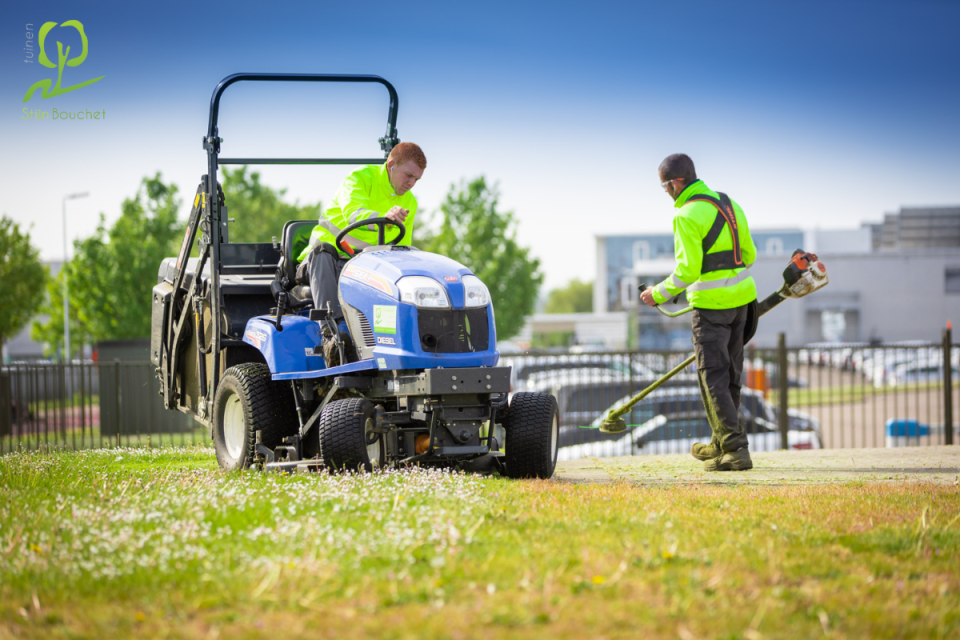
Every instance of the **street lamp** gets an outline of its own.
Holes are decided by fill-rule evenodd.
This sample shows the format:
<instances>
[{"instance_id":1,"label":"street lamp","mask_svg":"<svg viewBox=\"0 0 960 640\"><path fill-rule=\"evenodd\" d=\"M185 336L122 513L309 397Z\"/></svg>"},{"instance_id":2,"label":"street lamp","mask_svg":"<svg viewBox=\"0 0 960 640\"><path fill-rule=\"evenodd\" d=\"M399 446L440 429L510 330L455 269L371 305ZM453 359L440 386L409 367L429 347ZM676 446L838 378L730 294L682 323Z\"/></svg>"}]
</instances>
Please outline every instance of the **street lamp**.
<instances>
[{"instance_id":1,"label":"street lamp","mask_svg":"<svg viewBox=\"0 0 960 640\"><path fill-rule=\"evenodd\" d=\"M71 351L70 349L69 306L68 274L66 270L69 258L68 253L68 246L66 222L66 201L86 197L90 194L87 192L67 195L63 197L62 205L63 225L63 237L64 259L62 267L63 273L64 337L65 352L64 353L65 361L69 362Z\"/></svg>"}]
</instances>

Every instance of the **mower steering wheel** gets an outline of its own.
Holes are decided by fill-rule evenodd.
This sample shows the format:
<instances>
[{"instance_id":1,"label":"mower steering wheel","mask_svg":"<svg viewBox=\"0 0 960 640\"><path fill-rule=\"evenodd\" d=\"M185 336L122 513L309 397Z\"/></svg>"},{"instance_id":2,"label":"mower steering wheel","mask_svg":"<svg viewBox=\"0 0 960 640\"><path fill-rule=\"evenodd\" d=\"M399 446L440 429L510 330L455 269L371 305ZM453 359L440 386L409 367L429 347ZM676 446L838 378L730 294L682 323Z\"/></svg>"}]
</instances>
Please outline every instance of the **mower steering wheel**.
<instances>
[{"instance_id":1,"label":"mower steering wheel","mask_svg":"<svg viewBox=\"0 0 960 640\"><path fill-rule=\"evenodd\" d=\"M343 245L346 235L351 231L375 223L378 227L378 245L384 245L395 246L405 235L405 225L399 221L395 221L385 217L377 217L358 221L341 230L337 236L335 241L337 247L343 249L353 256L354 250L348 245ZM389 242L385 242L385 230L388 225L393 225L399 227L400 231L398 235Z\"/></svg>"}]
</instances>

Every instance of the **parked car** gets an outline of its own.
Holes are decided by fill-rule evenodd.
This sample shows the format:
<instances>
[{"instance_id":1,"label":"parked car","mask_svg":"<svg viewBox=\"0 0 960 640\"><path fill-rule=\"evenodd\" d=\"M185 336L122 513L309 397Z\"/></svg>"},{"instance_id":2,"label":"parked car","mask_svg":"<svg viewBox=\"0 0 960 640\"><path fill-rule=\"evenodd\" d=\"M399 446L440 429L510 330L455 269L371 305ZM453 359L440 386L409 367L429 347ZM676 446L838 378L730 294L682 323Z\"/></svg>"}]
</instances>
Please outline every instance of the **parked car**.
<instances>
[{"instance_id":1,"label":"parked car","mask_svg":"<svg viewBox=\"0 0 960 640\"><path fill-rule=\"evenodd\" d=\"M887 379L887 384L893 386L914 383L941 382L944 378L944 367L940 358L934 361L901 363L894 368L891 375ZM960 368L955 364L951 366L953 380L960 380Z\"/></svg>"},{"instance_id":2,"label":"parked car","mask_svg":"<svg viewBox=\"0 0 960 640\"><path fill-rule=\"evenodd\" d=\"M664 373L675 364L670 359L658 354L644 357L642 363L636 354L593 354L567 354L536 356L510 356L501 358L500 365L513 367L512 380L514 391L527 390L529 378L536 376L539 381L549 378L549 372L592 370L602 370L642 379L655 379ZM569 378L576 374L557 374L558 376ZM689 376L694 374L684 373Z\"/></svg>"},{"instance_id":3,"label":"parked car","mask_svg":"<svg viewBox=\"0 0 960 640\"><path fill-rule=\"evenodd\" d=\"M577 384L611 382L629 380L630 376L619 370L610 368L585 367L583 368L576 368L545 370L531 373L524 378L518 379L513 391L534 391ZM642 379L655 379L656 375L650 374Z\"/></svg>"},{"instance_id":4,"label":"parked car","mask_svg":"<svg viewBox=\"0 0 960 640\"><path fill-rule=\"evenodd\" d=\"M561 443L565 433L571 430L576 433L580 425L588 425L622 397L631 397L655 381L657 377L631 377L615 371L599 369L578 369L543 372L530 377L520 390L552 394L557 400L560 413ZM680 386L689 387L695 383L696 377L689 374L681 374L665 383L664 389Z\"/></svg>"},{"instance_id":5,"label":"parked car","mask_svg":"<svg viewBox=\"0 0 960 640\"><path fill-rule=\"evenodd\" d=\"M890 347L871 350L859 359L859 369L867 379L877 388L911 382L939 381L942 377L942 350L938 347L924 347L906 346L904 347ZM954 351L951 358L952 367L955 372L960 368L960 353Z\"/></svg>"},{"instance_id":6,"label":"parked car","mask_svg":"<svg viewBox=\"0 0 960 640\"><path fill-rule=\"evenodd\" d=\"M712 432L705 418L671 417L660 414L614 441L597 441L560 448L557 459L567 460L589 457L628 455L684 454L689 452L694 443L709 442ZM778 431L760 427L758 422L755 432L747 434L750 451L767 451L780 449L780 435ZM819 448L819 442L814 433L789 430L788 443L791 449L808 449Z\"/></svg>"},{"instance_id":7,"label":"parked car","mask_svg":"<svg viewBox=\"0 0 960 640\"><path fill-rule=\"evenodd\" d=\"M708 442L712 434L697 387L660 388L636 405L625 417L629 430L623 434L604 434L597 430L606 413L606 409L585 429L560 426L560 459L573 459L585 456L620 455L655 453L687 453L694 442ZM779 449L781 444L777 418L777 408L765 400L759 392L746 388L741 391L740 423L746 431L751 449L757 451ZM788 410L788 445L793 449L808 449L821 448L819 422L810 415L797 410ZM624 396L609 408L620 406L629 400L631 396Z\"/></svg>"}]
</instances>

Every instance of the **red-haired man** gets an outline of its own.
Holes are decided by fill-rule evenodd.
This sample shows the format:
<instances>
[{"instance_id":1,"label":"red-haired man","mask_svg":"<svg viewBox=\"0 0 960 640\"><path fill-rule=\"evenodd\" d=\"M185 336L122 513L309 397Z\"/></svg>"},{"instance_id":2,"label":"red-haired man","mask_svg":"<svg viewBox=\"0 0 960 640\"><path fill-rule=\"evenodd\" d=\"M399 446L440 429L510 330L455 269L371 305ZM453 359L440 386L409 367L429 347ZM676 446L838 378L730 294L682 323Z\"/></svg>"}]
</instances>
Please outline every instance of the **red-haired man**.
<instances>
[{"instance_id":1,"label":"red-haired man","mask_svg":"<svg viewBox=\"0 0 960 640\"><path fill-rule=\"evenodd\" d=\"M310 237L310 244L299 257L298 280L308 279L316 309L326 309L328 304L335 321L340 322L343 317L337 293L339 277L349 253L343 246L335 246L336 236L349 225L365 219L383 217L403 223L407 233L398 244L411 245L413 226L418 204L411 190L421 178L427 166L426 157L419 146L410 142L402 142L394 147L383 165L367 165L356 170L346 177L329 208L324 211ZM350 232L344 240L354 251L378 244L377 225L366 225ZM387 233L387 241L393 236Z\"/></svg>"}]
</instances>

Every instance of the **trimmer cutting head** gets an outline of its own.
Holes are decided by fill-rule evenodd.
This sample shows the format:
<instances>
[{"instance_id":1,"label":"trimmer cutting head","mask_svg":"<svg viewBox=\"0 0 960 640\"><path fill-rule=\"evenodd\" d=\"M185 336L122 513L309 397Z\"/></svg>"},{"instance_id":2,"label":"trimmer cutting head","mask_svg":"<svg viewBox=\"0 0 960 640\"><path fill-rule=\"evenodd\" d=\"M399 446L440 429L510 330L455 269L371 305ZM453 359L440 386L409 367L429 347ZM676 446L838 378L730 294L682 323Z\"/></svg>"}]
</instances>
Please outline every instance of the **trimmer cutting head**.
<instances>
[{"instance_id":1,"label":"trimmer cutting head","mask_svg":"<svg viewBox=\"0 0 960 640\"><path fill-rule=\"evenodd\" d=\"M599 430L602 433L617 434L625 432L627 428L626 422L622 417L613 419L608 416L601 423Z\"/></svg>"}]
</instances>

